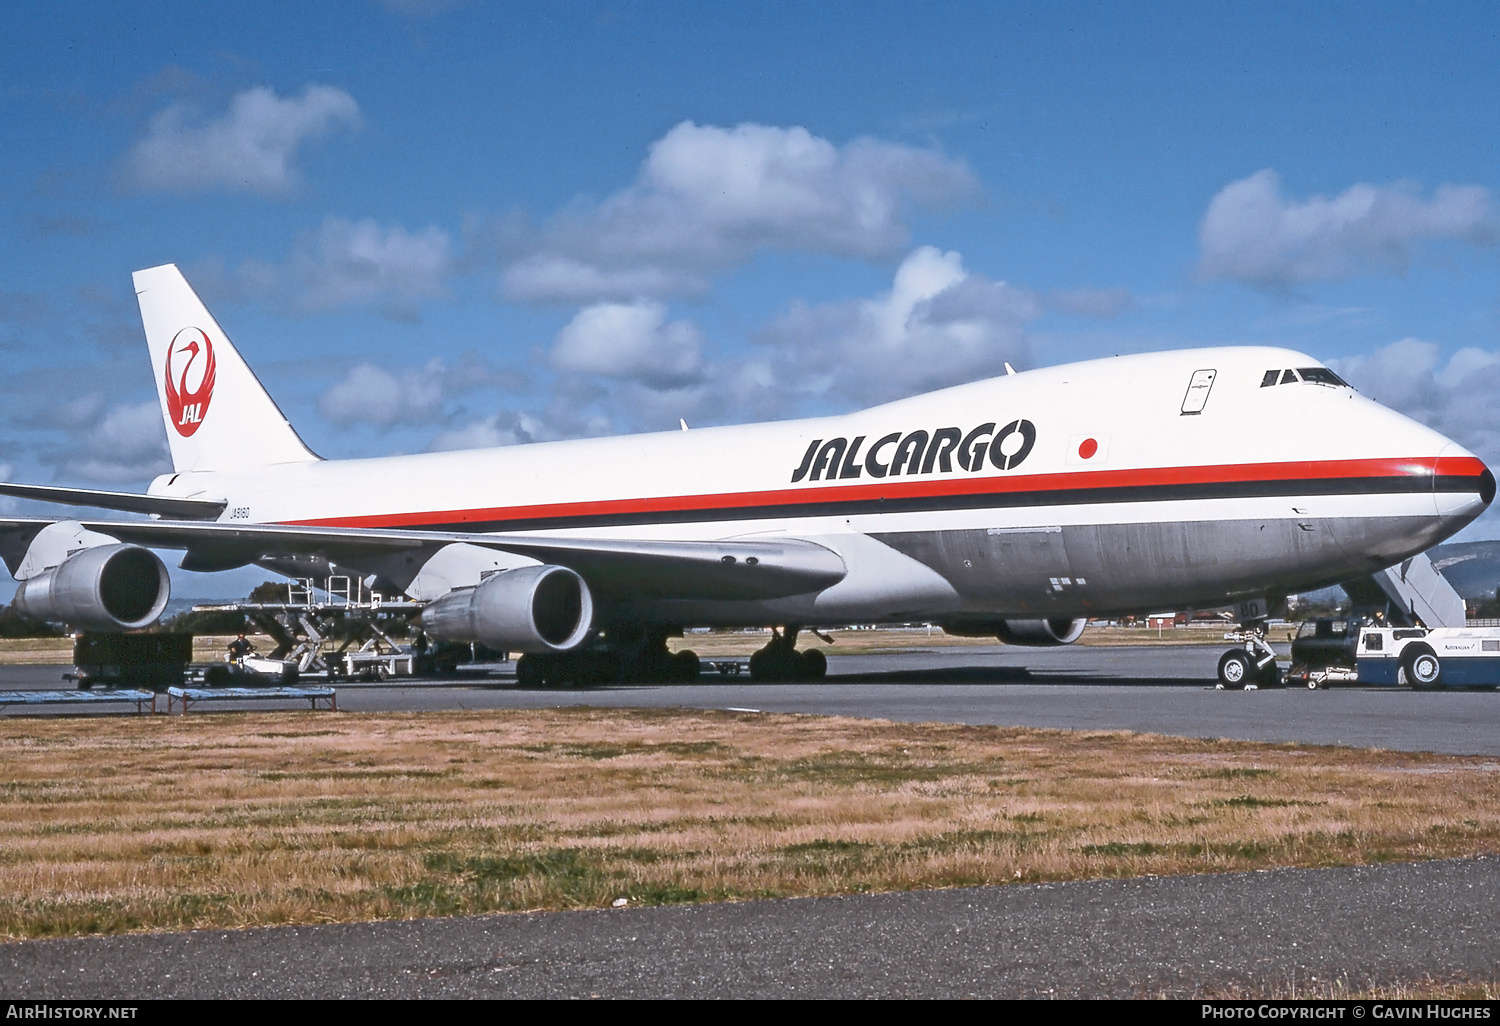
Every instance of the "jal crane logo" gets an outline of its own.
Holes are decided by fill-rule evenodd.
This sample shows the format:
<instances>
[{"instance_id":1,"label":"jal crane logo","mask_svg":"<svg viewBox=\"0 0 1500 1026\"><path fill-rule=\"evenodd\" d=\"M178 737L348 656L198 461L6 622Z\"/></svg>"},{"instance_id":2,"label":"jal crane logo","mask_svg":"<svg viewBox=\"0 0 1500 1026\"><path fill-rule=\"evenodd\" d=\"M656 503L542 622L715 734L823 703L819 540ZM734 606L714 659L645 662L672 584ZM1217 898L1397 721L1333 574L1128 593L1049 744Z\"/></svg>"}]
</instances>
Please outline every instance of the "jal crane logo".
<instances>
[{"instance_id":1,"label":"jal crane logo","mask_svg":"<svg viewBox=\"0 0 1500 1026\"><path fill-rule=\"evenodd\" d=\"M212 344L205 332L195 327L181 329L168 348L164 372L166 401L170 423L183 438L193 435L201 424L211 401L216 375L216 360ZM190 380L196 382L195 387L189 387Z\"/></svg>"}]
</instances>

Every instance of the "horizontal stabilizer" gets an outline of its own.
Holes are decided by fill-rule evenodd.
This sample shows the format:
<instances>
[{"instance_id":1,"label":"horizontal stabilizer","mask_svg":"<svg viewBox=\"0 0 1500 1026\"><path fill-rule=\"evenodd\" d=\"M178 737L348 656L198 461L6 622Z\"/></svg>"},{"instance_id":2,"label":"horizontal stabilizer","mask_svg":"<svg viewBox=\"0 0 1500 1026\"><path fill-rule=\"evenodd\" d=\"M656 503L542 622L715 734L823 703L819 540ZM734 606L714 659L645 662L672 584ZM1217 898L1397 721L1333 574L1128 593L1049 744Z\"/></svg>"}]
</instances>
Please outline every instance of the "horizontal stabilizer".
<instances>
[{"instance_id":1,"label":"horizontal stabilizer","mask_svg":"<svg viewBox=\"0 0 1500 1026\"><path fill-rule=\"evenodd\" d=\"M215 520L228 505L223 501L190 499L65 487L0 483L0 495L71 505L159 515L176 519L197 520Z\"/></svg>"}]
</instances>

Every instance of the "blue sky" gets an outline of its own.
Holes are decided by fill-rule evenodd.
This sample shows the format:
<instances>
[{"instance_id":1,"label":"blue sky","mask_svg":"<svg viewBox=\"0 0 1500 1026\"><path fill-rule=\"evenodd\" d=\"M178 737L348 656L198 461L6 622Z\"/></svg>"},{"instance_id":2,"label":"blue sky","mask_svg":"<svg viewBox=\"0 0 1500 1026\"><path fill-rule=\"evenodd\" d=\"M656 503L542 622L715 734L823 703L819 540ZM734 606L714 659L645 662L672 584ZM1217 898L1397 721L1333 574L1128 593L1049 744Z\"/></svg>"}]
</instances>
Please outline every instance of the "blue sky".
<instances>
[{"instance_id":1,"label":"blue sky","mask_svg":"<svg viewBox=\"0 0 1500 1026\"><path fill-rule=\"evenodd\" d=\"M833 412L999 371L1158 348L1241 343L1289 344L1331 361L1362 389L1500 461L1500 213L1496 213L1500 8L1475 4L503 4L363 1L310 4L10 4L0 12L0 470L13 479L139 489L166 466L164 438L129 282L131 270L169 261L181 266L311 445L332 458L556 438ZM1500 535L1487 516L1466 537Z\"/></svg>"}]
</instances>

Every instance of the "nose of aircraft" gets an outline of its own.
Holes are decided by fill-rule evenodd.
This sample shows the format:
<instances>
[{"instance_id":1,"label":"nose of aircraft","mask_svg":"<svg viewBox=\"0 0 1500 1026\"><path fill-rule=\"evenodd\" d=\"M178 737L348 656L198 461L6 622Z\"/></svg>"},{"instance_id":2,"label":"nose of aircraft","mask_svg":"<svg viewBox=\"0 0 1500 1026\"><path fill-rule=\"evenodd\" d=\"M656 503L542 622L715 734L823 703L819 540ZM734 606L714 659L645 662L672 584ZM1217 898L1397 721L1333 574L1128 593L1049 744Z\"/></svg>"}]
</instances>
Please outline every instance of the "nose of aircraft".
<instances>
[{"instance_id":1,"label":"nose of aircraft","mask_svg":"<svg viewBox=\"0 0 1500 1026\"><path fill-rule=\"evenodd\" d=\"M1449 442L1440 452L1434 463L1433 492L1437 515L1447 521L1458 521L1455 530L1479 516L1493 501L1496 491L1495 476L1482 460L1457 443Z\"/></svg>"}]
</instances>

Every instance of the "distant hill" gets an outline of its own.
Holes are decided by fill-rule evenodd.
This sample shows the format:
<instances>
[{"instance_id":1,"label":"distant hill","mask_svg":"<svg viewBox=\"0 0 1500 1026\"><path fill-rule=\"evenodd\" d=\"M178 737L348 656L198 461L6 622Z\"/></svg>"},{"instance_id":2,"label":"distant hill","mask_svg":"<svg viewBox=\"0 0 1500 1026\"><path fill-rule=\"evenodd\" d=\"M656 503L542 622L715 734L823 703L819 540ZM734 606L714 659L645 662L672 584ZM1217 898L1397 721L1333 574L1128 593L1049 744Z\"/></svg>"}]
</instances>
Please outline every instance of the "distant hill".
<instances>
[{"instance_id":1,"label":"distant hill","mask_svg":"<svg viewBox=\"0 0 1500 1026\"><path fill-rule=\"evenodd\" d=\"M1428 554L1436 567L1463 598L1493 599L1500 584L1500 541L1478 541L1472 542L1443 544L1429 550Z\"/></svg>"}]
</instances>

